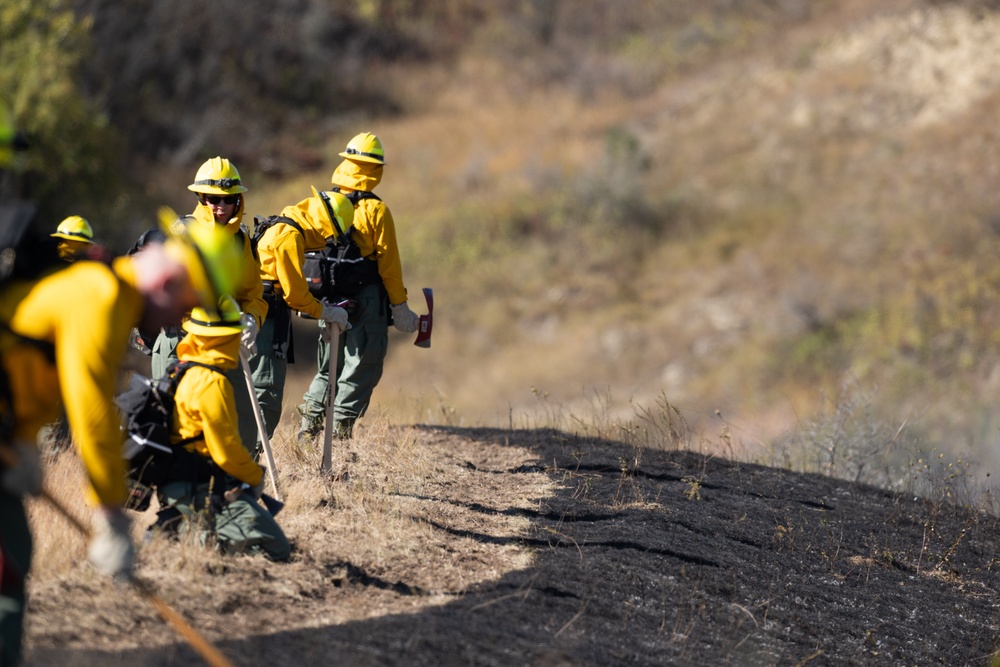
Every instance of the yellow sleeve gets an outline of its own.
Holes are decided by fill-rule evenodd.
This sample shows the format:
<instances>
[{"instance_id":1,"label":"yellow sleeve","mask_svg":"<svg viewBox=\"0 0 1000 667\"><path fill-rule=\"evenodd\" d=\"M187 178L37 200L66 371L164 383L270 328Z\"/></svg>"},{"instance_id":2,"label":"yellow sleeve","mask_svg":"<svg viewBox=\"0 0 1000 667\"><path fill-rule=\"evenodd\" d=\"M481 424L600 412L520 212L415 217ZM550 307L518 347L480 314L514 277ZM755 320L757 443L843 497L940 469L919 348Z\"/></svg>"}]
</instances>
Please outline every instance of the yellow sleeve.
<instances>
[{"instance_id":1,"label":"yellow sleeve","mask_svg":"<svg viewBox=\"0 0 1000 667\"><path fill-rule=\"evenodd\" d=\"M266 316L268 307L263 297L263 286L261 281L260 264L253 254L249 236L244 233L242 272L233 295L243 312L252 314L256 318L258 325L262 324Z\"/></svg>"},{"instance_id":2,"label":"yellow sleeve","mask_svg":"<svg viewBox=\"0 0 1000 667\"><path fill-rule=\"evenodd\" d=\"M305 247L302 235L289 225L281 225L286 228L276 238L272 248L276 278L280 282L286 303L293 309L319 319L322 314L322 304L309 292L307 283L302 275Z\"/></svg>"},{"instance_id":3,"label":"yellow sleeve","mask_svg":"<svg viewBox=\"0 0 1000 667\"><path fill-rule=\"evenodd\" d=\"M263 470L253 459L241 441L238 430L237 412L232 388L228 378L214 371L195 367L187 371L178 390L178 407L175 419L180 419L183 425L180 433L202 433L203 439L196 442L194 446L198 452L209 457L228 474L252 486L258 484L263 476ZM186 387L192 388L182 394L180 389Z\"/></svg>"},{"instance_id":4,"label":"yellow sleeve","mask_svg":"<svg viewBox=\"0 0 1000 667\"><path fill-rule=\"evenodd\" d=\"M125 467L121 449L120 417L113 403L119 370L125 351L130 329L138 321L141 305L130 299L119 299L117 280L108 270L106 278L77 285L71 293L88 295L86 299L62 298L48 306L60 316L55 331L56 366L65 410L84 466L91 484L90 500L101 504L120 505L126 501Z\"/></svg>"},{"instance_id":5,"label":"yellow sleeve","mask_svg":"<svg viewBox=\"0 0 1000 667\"><path fill-rule=\"evenodd\" d=\"M403 281L401 263L398 247L394 219L386 204L376 200L363 200L365 214L362 227L356 220L355 224L361 233L368 236L377 260L378 269L389 298L390 303L396 305L407 301L407 294ZM363 253L369 254L363 244L359 243Z\"/></svg>"}]
</instances>

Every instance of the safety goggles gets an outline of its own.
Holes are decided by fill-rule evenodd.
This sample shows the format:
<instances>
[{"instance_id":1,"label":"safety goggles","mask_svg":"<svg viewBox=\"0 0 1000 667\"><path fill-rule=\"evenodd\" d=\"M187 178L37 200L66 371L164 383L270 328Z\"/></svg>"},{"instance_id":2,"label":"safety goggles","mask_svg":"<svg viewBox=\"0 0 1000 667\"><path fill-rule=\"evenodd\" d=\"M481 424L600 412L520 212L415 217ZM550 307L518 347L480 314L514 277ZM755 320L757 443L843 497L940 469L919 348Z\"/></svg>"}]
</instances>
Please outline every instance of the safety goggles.
<instances>
[{"instance_id":1,"label":"safety goggles","mask_svg":"<svg viewBox=\"0 0 1000 667\"><path fill-rule=\"evenodd\" d=\"M217 195L204 195L203 200L208 204L215 206L222 204L229 205L235 205L239 200L240 195L235 194L233 195L227 195L223 196Z\"/></svg>"}]
</instances>

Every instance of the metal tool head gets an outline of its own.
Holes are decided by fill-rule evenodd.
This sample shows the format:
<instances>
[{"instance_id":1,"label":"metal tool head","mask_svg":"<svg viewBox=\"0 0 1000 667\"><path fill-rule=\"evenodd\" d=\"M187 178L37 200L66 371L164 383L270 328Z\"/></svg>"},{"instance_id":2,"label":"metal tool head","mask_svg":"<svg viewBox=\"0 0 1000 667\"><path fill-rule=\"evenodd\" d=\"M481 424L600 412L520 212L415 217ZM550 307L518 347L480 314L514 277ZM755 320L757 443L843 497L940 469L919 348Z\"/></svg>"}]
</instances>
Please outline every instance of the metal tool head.
<instances>
[{"instance_id":1,"label":"metal tool head","mask_svg":"<svg viewBox=\"0 0 1000 667\"><path fill-rule=\"evenodd\" d=\"M428 309L428 314L419 316L418 330L418 334L414 344L419 347L428 348L431 346L431 337L433 321L433 289L424 287L423 290Z\"/></svg>"}]
</instances>

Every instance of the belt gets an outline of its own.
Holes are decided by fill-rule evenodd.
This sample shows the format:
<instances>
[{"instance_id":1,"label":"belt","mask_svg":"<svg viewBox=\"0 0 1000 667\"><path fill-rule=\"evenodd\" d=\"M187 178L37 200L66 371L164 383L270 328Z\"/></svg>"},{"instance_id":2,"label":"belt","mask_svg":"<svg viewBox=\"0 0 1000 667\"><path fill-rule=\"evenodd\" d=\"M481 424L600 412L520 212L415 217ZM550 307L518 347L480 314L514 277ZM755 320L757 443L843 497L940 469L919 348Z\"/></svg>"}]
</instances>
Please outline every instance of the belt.
<instances>
[{"instance_id":1,"label":"belt","mask_svg":"<svg viewBox=\"0 0 1000 667\"><path fill-rule=\"evenodd\" d=\"M262 280L264 294L277 294L279 295L283 293L280 285L277 281L267 280Z\"/></svg>"}]
</instances>

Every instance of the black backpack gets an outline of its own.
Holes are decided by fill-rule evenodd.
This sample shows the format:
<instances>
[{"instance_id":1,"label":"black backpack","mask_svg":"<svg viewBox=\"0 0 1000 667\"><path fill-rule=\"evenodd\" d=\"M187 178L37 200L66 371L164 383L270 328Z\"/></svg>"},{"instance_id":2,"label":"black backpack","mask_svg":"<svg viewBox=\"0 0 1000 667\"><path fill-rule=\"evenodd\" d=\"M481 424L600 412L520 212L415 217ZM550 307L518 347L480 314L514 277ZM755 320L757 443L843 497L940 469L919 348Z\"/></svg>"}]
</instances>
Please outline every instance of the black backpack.
<instances>
[{"instance_id":1,"label":"black backpack","mask_svg":"<svg viewBox=\"0 0 1000 667\"><path fill-rule=\"evenodd\" d=\"M133 374L127 389L115 397L115 402L121 411L127 438L123 446L123 456L128 462L128 479L130 494L129 507L141 511L148 507L151 489L167 482L179 459L204 458L187 451L184 446L203 438L201 433L174 443L169 440L175 405L174 396L181 380L188 369L198 366L223 374L223 370L218 367L192 361L173 361L162 378L153 380L139 374Z\"/></svg>"},{"instance_id":2,"label":"black backpack","mask_svg":"<svg viewBox=\"0 0 1000 667\"><path fill-rule=\"evenodd\" d=\"M362 255L360 248L350 235L354 225L345 232L328 240L324 249L306 252L303 267L303 274L309 286L310 292L318 299L334 303L346 298L354 298L363 287L382 282L376 260L367 258ZM382 200L374 193L357 190L345 195L356 207L361 200L368 199ZM333 191L340 191L335 187Z\"/></svg>"}]
</instances>

